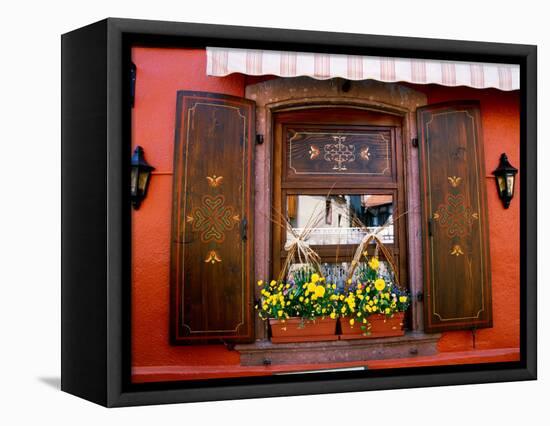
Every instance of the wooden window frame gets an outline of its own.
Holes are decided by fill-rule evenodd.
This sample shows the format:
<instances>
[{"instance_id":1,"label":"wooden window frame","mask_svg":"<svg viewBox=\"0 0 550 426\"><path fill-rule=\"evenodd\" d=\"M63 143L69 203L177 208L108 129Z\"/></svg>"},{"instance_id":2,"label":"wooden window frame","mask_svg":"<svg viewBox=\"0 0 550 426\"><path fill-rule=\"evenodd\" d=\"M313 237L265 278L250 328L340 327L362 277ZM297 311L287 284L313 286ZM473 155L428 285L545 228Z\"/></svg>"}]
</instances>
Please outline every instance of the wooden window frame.
<instances>
[{"instance_id":1,"label":"wooden window frame","mask_svg":"<svg viewBox=\"0 0 550 426\"><path fill-rule=\"evenodd\" d=\"M403 153L403 117L359 107L326 106L322 107L316 106L281 111L273 113L272 204L274 212L286 212L286 195L326 195L328 192L355 195L361 194L392 195L395 211L398 216L406 211L407 199ZM327 186L327 179L307 175L299 178L285 179L286 169L286 128L290 125L312 125L321 127L340 126L375 129L390 129L392 136L391 146L392 152L392 168L396 174L390 178L360 178L352 176L338 176ZM408 272L407 261L407 228L405 216L401 216L394 225L394 243L389 247L398 266L398 279L406 285ZM320 256L323 263L351 261L357 245L311 245ZM287 232L278 225L272 224L272 274L277 277L286 254L284 247Z\"/></svg>"}]
</instances>

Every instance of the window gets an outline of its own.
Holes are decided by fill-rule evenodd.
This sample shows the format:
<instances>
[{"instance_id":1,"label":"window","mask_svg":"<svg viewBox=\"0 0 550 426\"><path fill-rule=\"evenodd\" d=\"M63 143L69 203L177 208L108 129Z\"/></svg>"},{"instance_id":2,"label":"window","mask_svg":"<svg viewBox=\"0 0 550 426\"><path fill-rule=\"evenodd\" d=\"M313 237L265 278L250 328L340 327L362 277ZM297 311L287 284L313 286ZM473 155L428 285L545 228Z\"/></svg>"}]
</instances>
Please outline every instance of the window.
<instances>
[{"instance_id":1,"label":"window","mask_svg":"<svg viewBox=\"0 0 550 426\"><path fill-rule=\"evenodd\" d=\"M297 234L314 225L306 241L320 256L325 277L340 287L344 286L355 250L365 235L376 232L394 257L398 270L399 280L405 283L406 265L405 223L404 212L404 199L401 145L401 119L394 116L353 108L313 108L277 113L274 120L273 197L273 209L275 216L282 214L291 226L294 232L284 228L278 223L273 223L273 274L277 276L286 256L285 245ZM374 244L368 250L374 252Z\"/></svg>"},{"instance_id":2,"label":"window","mask_svg":"<svg viewBox=\"0 0 550 426\"><path fill-rule=\"evenodd\" d=\"M318 220L317 225L307 240L310 245L326 246L335 245L358 245L366 235L372 233L377 233L385 244L392 245L394 241L393 210L393 196L389 194L342 194L314 195L301 194L297 195L286 195L286 215L295 233L300 234L305 228L312 217L319 217L324 206L324 213L323 220ZM287 230L286 241L294 235Z\"/></svg>"}]
</instances>

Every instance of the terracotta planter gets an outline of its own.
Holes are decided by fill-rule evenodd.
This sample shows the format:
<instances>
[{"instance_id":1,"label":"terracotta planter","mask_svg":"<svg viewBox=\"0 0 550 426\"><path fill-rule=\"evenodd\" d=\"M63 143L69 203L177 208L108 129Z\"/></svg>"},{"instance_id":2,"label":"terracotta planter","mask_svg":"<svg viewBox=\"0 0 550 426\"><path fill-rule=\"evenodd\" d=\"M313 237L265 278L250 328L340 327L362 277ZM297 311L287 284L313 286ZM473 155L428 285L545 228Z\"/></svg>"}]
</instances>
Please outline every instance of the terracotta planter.
<instances>
[{"instance_id":1,"label":"terracotta planter","mask_svg":"<svg viewBox=\"0 0 550 426\"><path fill-rule=\"evenodd\" d=\"M272 319L269 320L271 327L271 341L274 343L286 343L337 340L336 330L337 320L328 318L323 319L319 318L312 320L303 320L299 318L290 318L284 321Z\"/></svg>"},{"instance_id":2,"label":"terracotta planter","mask_svg":"<svg viewBox=\"0 0 550 426\"><path fill-rule=\"evenodd\" d=\"M341 331L341 335L338 337L342 340L375 338L401 336L404 335L403 322L404 316L404 312L398 312L389 317L383 314L376 314L368 316L368 321L371 326L368 330L368 335L361 327L363 324L356 322L352 327L349 322L349 318L340 318Z\"/></svg>"}]
</instances>

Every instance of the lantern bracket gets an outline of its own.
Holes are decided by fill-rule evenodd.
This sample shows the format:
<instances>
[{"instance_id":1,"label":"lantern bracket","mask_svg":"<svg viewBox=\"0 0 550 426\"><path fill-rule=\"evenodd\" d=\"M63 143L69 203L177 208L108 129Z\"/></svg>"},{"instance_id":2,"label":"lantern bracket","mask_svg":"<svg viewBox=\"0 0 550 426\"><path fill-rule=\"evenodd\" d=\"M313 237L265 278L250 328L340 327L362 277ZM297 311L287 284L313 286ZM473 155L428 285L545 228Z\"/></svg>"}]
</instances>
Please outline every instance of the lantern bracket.
<instances>
[{"instance_id":1,"label":"lantern bracket","mask_svg":"<svg viewBox=\"0 0 550 426\"><path fill-rule=\"evenodd\" d=\"M497 187L497 191L500 198L505 209L508 209L514 193L515 177L518 171L515 167L511 165L505 152L500 155L499 166L491 173L495 176Z\"/></svg>"},{"instance_id":2,"label":"lantern bracket","mask_svg":"<svg viewBox=\"0 0 550 426\"><path fill-rule=\"evenodd\" d=\"M130 103L132 108L134 107L135 103L135 91L136 87L137 69L136 65L132 62L131 61L130 70Z\"/></svg>"}]
</instances>

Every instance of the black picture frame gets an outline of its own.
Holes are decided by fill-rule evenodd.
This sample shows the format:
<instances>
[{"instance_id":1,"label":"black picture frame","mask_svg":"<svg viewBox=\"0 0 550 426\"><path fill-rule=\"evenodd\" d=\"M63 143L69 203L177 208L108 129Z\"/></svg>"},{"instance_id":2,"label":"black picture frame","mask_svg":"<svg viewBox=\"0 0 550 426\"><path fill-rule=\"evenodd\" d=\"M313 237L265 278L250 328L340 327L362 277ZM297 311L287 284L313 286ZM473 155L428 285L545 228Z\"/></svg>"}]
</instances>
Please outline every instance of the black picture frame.
<instances>
[{"instance_id":1,"label":"black picture frame","mask_svg":"<svg viewBox=\"0 0 550 426\"><path fill-rule=\"evenodd\" d=\"M357 391L528 380L537 378L537 325L536 320L537 274L536 160L537 150L537 47L527 45L413 38L153 21L110 18L62 35L62 369L61 390L108 407ZM520 142L520 218L521 285L520 296L520 361L502 363L287 375L267 377L141 384L130 384L130 200L129 196L130 128L130 47L135 44L158 46L223 46L373 55L520 64L521 95Z\"/></svg>"}]
</instances>

